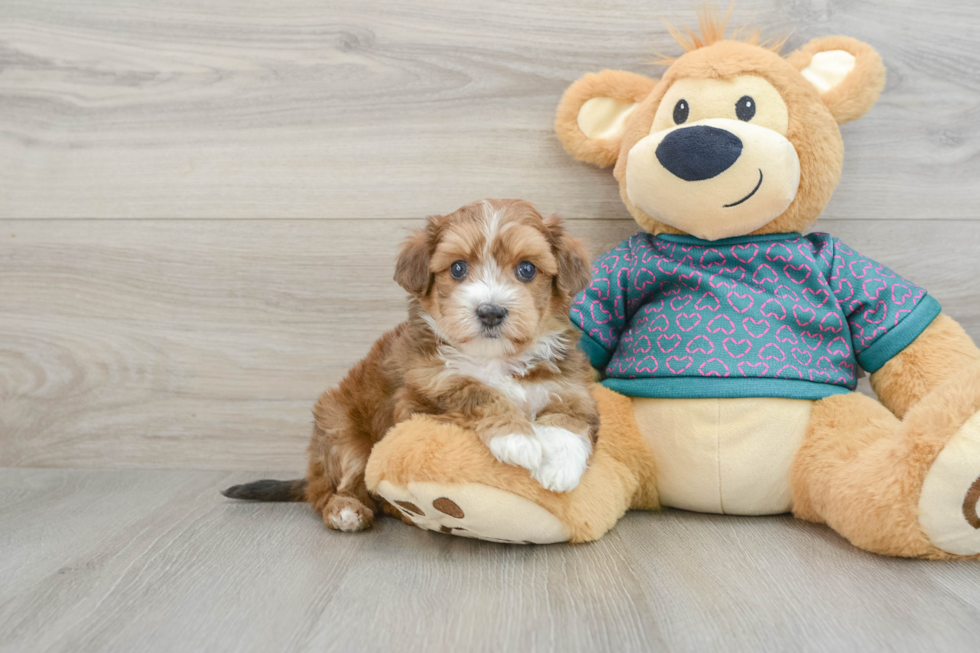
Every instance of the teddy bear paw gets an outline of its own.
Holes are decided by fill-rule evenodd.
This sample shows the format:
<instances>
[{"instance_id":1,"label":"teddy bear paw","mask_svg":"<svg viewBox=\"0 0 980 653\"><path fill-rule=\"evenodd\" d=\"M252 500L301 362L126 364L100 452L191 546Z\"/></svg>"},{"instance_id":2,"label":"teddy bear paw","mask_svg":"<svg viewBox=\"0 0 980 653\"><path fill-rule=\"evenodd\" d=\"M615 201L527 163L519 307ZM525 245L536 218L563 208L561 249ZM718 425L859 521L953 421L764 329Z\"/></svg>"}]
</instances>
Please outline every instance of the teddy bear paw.
<instances>
[{"instance_id":1,"label":"teddy bear paw","mask_svg":"<svg viewBox=\"0 0 980 653\"><path fill-rule=\"evenodd\" d=\"M382 497L398 509L405 518L421 528L448 534L503 543L530 544L541 544L569 541L570 531L555 515L532 501L500 489L477 483L452 484L429 482L410 482L401 486L385 480L379 483L377 490Z\"/></svg>"},{"instance_id":2,"label":"teddy bear paw","mask_svg":"<svg viewBox=\"0 0 980 653\"><path fill-rule=\"evenodd\" d=\"M919 522L925 534L935 546L949 553L968 556L980 554L980 467L980 412L972 416L952 437L937 457L925 477L919 499Z\"/></svg>"}]
</instances>

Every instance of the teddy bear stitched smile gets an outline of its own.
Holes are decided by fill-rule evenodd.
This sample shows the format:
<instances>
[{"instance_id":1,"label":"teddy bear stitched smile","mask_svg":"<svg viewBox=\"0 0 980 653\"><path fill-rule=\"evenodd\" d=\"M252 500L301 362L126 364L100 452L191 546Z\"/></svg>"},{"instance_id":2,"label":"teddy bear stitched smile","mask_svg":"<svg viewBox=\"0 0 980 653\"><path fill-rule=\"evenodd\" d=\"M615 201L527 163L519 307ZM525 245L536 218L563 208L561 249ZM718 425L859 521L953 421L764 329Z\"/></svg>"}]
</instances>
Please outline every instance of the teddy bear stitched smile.
<instances>
[{"instance_id":1,"label":"teddy bear stitched smile","mask_svg":"<svg viewBox=\"0 0 980 653\"><path fill-rule=\"evenodd\" d=\"M648 133L629 148L626 155L626 192L630 202L651 218L700 237L713 239L745 234L761 227L785 211L796 196L800 179L800 160L795 146L787 136L790 121L786 104L772 83L758 75L740 75L727 79L679 79L665 94L652 118ZM580 128L590 129L590 123L579 113ZM601 97L587 102L603 101Z\"/></svg>"}]
</instances>

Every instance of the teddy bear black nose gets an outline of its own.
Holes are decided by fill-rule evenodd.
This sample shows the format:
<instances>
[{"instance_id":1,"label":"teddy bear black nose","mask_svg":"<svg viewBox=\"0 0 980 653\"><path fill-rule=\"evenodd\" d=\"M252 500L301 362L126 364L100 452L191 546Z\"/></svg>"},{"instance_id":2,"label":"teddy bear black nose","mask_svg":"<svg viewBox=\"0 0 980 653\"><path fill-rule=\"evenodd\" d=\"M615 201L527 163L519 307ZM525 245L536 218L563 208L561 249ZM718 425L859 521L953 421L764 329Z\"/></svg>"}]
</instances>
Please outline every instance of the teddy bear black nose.
<instances>
[{"instance_id":1,"label":"teddy bear black nose","mask_svg":"<svg viewBox=\"0 0 980 653\"><path fill-rule=\"evenodd\" d=\"M686 181L698 181L712 178L720 174L733 165L740 155L743 147L742 142L735 134L726 130L704 125L696 125L675 130L664 138L656 149L657 159L666 169L676 176Z\"/></svg>"},{"instance_id":2,"label":"teddy bear black nose","mask_svg":"<svg viewBox=\"0 0 980 653\"><path fill-rule=\"evenodd\" d=\"M505 319L508 314L508 310L504 307L487 304L481 304L476 311L477 315L484 326L489 327L493 327L498 325Z\"/></svg>"}]
</instances>

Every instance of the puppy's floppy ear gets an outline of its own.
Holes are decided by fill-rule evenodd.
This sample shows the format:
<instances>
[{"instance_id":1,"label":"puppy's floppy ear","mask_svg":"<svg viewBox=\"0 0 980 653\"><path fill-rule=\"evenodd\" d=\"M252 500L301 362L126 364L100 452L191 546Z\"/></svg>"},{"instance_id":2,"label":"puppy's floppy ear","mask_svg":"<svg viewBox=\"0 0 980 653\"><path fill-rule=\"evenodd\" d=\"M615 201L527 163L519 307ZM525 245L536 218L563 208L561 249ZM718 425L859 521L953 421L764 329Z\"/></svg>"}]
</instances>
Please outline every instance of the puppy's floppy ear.
<instances>
[{"instance_id":1,"label":"puppy's floppy ear","mask_svg":"<svg viewBox=\"0 0 980 653\"><path fill-rule=\"evenodd\" d=\"M625 71L605 70L599 73L589 73L572 84L565 92L558 106L555 124L556 132L566 151L578 160L602 167L612 166L618 157L627 118L641 101L647 97L656 84L657 80Z\"/></svg>"},{"instance_id":2,"label":"puppy's floppy ear","mask_svg":"<svg viewBox=\"0 0 980 653\"><path fill-rule=\"evenodd\" d=\"M562 219L555 214L544 219L558 264L557 282L559 289L572 298L583 290L591 282L591 275L590 256L582 240L574 238L565 230Z\"/></svg>"},{"instance_id":3,"label":"puppy's floppy ear","mask_svg":"<svg viewBox=\"0 0 980 653\"><path fill-rule=\"evenodd\" d=\"M430 278L429 264L432 252L429 230L423 227L416 230L402 245L397 259L394 280L407 291L415 295L421 295L428 289Z\"/></svg>"},{"instance_id":4,"label":"puppy's floppy ear","mask_svg":"<svg viewBox=\"0 0 980 653\"><path fill-rule=\"evenodd\" d=\"M870 45L852 38L839 36L831 36L813 40L788 56L788 60L817 90L823 102L828 108L839 125L860 118L876 103L885 85L886 73L881 57Z\"/></svg>"}]
</instances>

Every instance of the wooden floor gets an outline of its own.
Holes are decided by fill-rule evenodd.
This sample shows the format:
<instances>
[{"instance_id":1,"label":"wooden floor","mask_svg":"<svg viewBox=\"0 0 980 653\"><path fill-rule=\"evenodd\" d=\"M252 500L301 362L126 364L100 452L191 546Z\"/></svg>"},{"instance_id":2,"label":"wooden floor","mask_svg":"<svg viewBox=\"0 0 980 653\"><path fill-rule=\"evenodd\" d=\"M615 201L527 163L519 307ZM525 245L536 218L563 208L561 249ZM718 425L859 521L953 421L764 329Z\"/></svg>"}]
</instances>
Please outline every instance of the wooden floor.
<instances>
[{"instance_id":1,"label":"wooden floor","mask_svg":"<svg viewBox=\"0 0 980 653\"><path fill-rule=\"evenodd\" d=\"M596 544L573 546L513 546L478 542L424 531L384 518L371 533L344 534L328 531L306 504L237 504L218 495L217 488L255 476L242 472L6 469L0 475L0 651L259 651L584 651L976 651L980 620L980 565L884 559L858 552L827 529L786 518L733 518L672 511L664 514L632 513Z\"/></svg>"},{"instance_id":2,"label":"wooden floor","mask_svg":"<svg viewBox=\"0 0 980 653\"><path fill-rule=\"evenodd\" d=\"M892 561L861 553L825 529L783 518L745 519L681 513L630 515L595 545L510 548L426 533L387 520L359 537L329 533L304 505L237 505L216 492L263 469L302 470L313 402L404 315L403 294L390 279L397 243L426 216L484 197L523 197L568 218L571 230L600 252L634 232L611 174L571 161L552 134L553 109L565 87L586 72L618 67L656 77L655 52L677 53L660 19L693 23L695 0L489 0L477 4L435 0L3 0L0 4L0 651L401 651L910 650L977 651L980 646L980 565ZM882 99L868 116L843 128L847 154L842 181L818 228L926 287L975 339L980 339L980 71L980 4L973 0L739 0L732 24L758 26L766 37L789 36L786 52L817 36L842 33L868 41L880 51L890 74Z\"/></svg>"}]
</instances>

